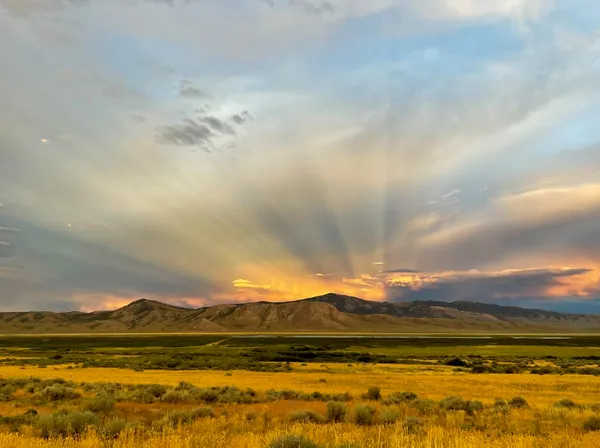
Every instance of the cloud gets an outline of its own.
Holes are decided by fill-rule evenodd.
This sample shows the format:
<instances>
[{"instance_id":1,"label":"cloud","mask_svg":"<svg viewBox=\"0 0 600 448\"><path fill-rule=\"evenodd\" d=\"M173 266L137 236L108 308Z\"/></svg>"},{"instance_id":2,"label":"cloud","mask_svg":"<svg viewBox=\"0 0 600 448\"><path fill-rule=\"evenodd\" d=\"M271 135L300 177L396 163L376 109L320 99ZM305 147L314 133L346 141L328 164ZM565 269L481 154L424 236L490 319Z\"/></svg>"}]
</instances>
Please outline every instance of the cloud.
<instances>
[{"instance_id":1,"label":"cloud","mask_svg":"<svg viewBox=\"0 0 600 448\"><path fill-rule=\"evenodd\" d=\"M0 96L0 190L3 204L0 226L23 231L0 230L0 259L7 307L17 303L63 307L65 301L87 308L104 299L110 306L140 295L205 304L233 300L290 300L333 290L381 300L387 292L429 296L519 298L593 297L599 263L598 198L600 122L597 118L599 39L576 15L590 17L591 3L530 1L400 0L301 0L218 2L91 1L87 2L0 0L0 50L11 63L4 67ZM420 287L387 286L388 278L418 278ZM591 272L562 274L549 266L576 266ZM383 267L410 266L416 270L399 269L382 273ZM198 147L211 152L210 157L195 153ZM180 151L165 150L165 144L180 147Z\"/></svg>"},{"instance_id":2,"label":"cloud","mask_svg":"<svg viewBox=\"0 0 600 448\"><path fill-rule=\"evenodd\" d=\"M241 113L232 115L230 118L231 121L238 125L241 125L251 120L252 120L252 116L248 111L244 111Z\"/></svg>"},{"instance_id":3,"label":"cloud","mask_svg":"<svg viewBox=\"0 0 600 448\"><path fill-rule=\"evenodd\" d=\"M10 227L6 227L0 226L0 232L15 233L21 232L20 231L19 229Z\"/></svg>"},{"instance_id":4,"label":"cloud","mask_svg":"<svg viewBox=\"0 0 600 448\"><path fill-rule=\"evenodd\" d=\"M594 271L584 268L532 268L528 269L514 269L495 271L482 271L476 270L464 271L420 272L396 273L385 278L384 283L388 297L392 300L410 301L415 300L433 300L450 301L461 300L503 303L508 300L524 299L533 300L541 300L564 295L587 297L592 292L586 289L588 285L579 283Z\"/></svg>"},{"instance_id":5,"label":"cloud","mask_svg":"<svg viewBox=\"0 0 600 448\"><path fill-rule=\"evenodd\" d=\"M192 84L189 80L182 80L180 84L179 92L182 97L191 98L201 98L206 96L204 92L203 92Z\"/></svg>"},{"instance_id":6,"label":"cloud","mask_svg":"<svg viewBox=\"0 0 600 448\"><path fill-rule=\"evenodd\" d=\"M228 124L213 116L206 116L199 119L202 122L206 124L214 131L223 134L235 135L235 130Z\"/></svg>"},{"instance_id":7,"label":"cloud","mask_svg":"<svg viewBox=\"0 0 600 448\"><path fill-rule=\"evenodd\" d=\"M187 118L181 123L183 124L166 126L158 129L156 136L157 142L161 144L166 144L182 146L203 146L211 142L211 137L214 135L210 128L204 124L196 122L195 120Z\"/></svg>"},{"instance_id":8,"label":"cloud","mask_svg":"<svg viewBox=\"0 0 600 448\"><path fill-rule=\"evenodd\" d=\"M333 2L329 0L286 0L282 1L276 0L261 0L266 4L273 8L283 6L285 6L297 8L305 13L318 15L327 14L331 14L335 12L336 8Z\"/></svg>"},{"instance_id":9,"label":"cloud","mask_svg":"<svg viewBox=\"0 0 600 448\"><path fill-rule=\"evenodd\" d=\"M255 284L248 280L244 279L237 279L232 282L232 283L235 288L242 289L246 289L263 290L268 291L271 289L271 285L261 285Z\"/></svg>"},{"instance_id":10,"label":"cloud","mask_svg":"<svg viewBox=\"0 0 600 448\"><path fill-rule=\"evenodd\" d=\"M532 251L537 253L552 252L559 248L565 253L589 255L594 260L593 252L599 249L600 231L596 223L600 221L600 184L586 184L582 185L538 189L499 197L492 201L482 210L457 220L455 224L423 237L420 242L422 249L420 256L422 264L442 266L456 266L469 267L477 264L495 262L517 253L524 254Z\"/></svg>"}]
</instances>

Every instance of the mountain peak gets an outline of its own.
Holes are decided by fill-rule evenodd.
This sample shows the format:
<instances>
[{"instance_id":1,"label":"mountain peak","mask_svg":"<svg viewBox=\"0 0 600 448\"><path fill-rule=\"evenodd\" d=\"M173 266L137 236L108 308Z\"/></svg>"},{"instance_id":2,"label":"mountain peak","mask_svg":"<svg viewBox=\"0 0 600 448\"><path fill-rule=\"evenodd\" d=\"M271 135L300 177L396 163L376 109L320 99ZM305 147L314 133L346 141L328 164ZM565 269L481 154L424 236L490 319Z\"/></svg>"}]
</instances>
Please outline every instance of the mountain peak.
<instances>
[{"instance_id":1,"label":"mountain peak","mask_svg":"<svg viewBox=\"0 0 600 448\"><path fill-rule=\"evenodd\" d=\"M179 307L158 301L143 298L133 301L115 311L129 311L135 313L145 312L150 311L156 310L179 309L185 309L180 307Z\"/></svg>"},{"instance_id":2,"label":"mountain peak","mask_svg":"<svg viewBox=\"0 0 600 448\"><path fill-rule=\"evenodd\" d=\"M329 292L319 296L312 297L307 299L302 299L304 300L319 301L342 300L365 301L367 300L362 299L352 296L341 294L333 292Z\"/></svg>"}]
</instances>

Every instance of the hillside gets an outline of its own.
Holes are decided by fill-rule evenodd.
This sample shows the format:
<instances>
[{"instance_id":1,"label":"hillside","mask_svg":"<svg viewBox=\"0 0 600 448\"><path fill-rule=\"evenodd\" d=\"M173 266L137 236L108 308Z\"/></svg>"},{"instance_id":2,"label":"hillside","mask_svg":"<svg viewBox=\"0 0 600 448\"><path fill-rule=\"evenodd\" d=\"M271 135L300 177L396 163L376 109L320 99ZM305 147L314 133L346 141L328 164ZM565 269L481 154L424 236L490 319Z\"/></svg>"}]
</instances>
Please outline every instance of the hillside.
<instances>
[{"instance_id":1,"label":"hillside","mask_svg":"<svg viewBox=\"0 0 600 448\"><path fill-rule=\"evenodd\" d=\"M471 302L437 302L431 301L396 303L375 302L353 297L330 293L326 295L288 302L261 302L241 304L227 304L197 309L184 308L146 299L140 299L116 310L86 313L82 312L12 312L0 313L0 332L5 334L16 333L67 333L182 332L258 332L281 331L342 332L348 331L383 332L464 332L472 331L525 332L561 331L573 332L600 331L600 316L592 315L563 314L549 311Z\"/></svg>"}]
</instances>

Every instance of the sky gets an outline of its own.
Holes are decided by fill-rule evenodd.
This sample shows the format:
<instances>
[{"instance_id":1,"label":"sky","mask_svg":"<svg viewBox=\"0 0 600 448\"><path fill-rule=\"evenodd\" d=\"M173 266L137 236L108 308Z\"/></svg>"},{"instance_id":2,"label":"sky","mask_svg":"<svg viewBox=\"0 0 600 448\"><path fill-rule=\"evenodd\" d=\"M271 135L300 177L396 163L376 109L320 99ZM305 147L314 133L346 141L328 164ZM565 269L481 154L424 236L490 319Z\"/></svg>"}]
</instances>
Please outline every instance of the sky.
<instances>
[{"instance_id":1,"label":"sky","mask_svg":"<svg viewBox=\"0 0 600 448\"><path fill-rule=\"evenodd\" d=\"M600 312L600 4L593 0L0 0L0 310L96 310L117 308L142 297L192 307L234 302L295 300L332 291L373 300L467 300L577 312Z\"/></svg>"}]
</instances>

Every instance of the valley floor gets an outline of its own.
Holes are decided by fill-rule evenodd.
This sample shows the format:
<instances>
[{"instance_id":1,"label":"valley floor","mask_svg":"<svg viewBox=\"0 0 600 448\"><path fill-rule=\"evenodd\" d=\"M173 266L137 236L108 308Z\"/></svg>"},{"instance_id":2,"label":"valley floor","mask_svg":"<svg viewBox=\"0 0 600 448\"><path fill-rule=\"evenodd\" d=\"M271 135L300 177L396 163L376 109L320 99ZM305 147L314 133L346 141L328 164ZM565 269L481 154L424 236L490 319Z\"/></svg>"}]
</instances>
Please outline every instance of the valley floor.
<instances>
[{"instance_id":1,"label":"valley floor","mask_svg":"<svg viewBox=\"0 0 600 448\"><path fill-rule=\"evenodd\" d=\"M164 371L133 372L123 369L88 368L74 369L61 365L48 368L3 366L0 370L4 385L0 390L11 390L12 396L0 403L0 413L6 424L0 432L0 448L186 447L203 448L293 448L508 447L598 447L600 441L600 378L580 375L485 374L477 375L454 371L451 367L419 365L325 365L308 363L304 366L292 364L292 372ZM326 395L350 393L339 406L344 414L340 422L334 422ZM19 419L29 408L35 408L41 415L15 429L13 419ZM90 427L69 433L69 425L78 426L78 419L89 419ZM142 399L140 393L158 389L157 383L167 386L148 399ZM246 400L246 388L252 388L253 398ZM212 387L217 396L209 399L206 394ZM102 402L110 396L116 399L108 405ZM417 397L396 393L413 391ZM372 395L376 392L374 386L380 388L381 397ZM121 422L116 435L113 422ZM523 402L511 400L515 396L523 397ZM74 419L65 426L61 419ZM54 384L52 378L63 378Z\"/></svg>"}]
</instances>

